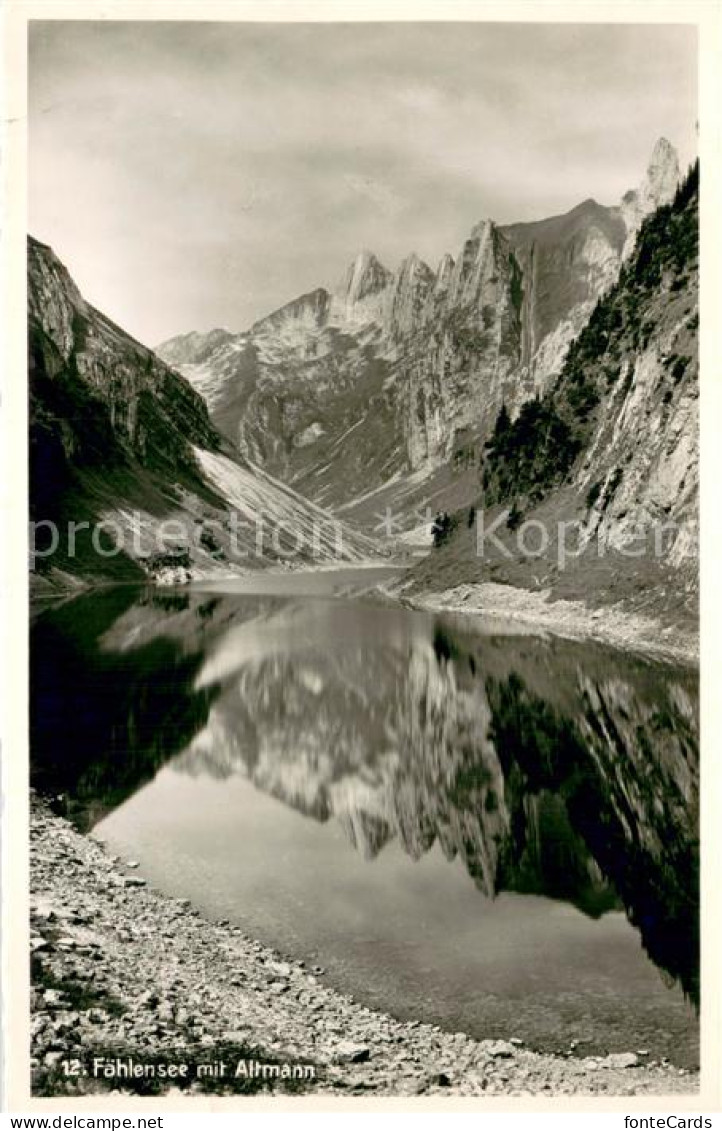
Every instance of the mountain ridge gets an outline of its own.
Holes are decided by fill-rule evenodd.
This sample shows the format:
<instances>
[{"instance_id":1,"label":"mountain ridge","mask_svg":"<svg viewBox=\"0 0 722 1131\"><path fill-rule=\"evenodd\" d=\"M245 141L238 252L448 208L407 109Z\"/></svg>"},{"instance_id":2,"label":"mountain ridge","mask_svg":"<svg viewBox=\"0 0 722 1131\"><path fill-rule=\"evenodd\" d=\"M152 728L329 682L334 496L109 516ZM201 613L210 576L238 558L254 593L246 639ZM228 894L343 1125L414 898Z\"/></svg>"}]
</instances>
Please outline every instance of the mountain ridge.
<instances>
[{"instance_id":1,"label":"mountain ridge","mask_svg":"<svg viewBox=\"0 0 722 1131\"><path fill-rule=\"evenodd\" d=\"M638 187L627 190L618 204L604 205L591 196L565 211L534 219L499 223L483 219L476 221L470 230L472 235L479 226L492 222L505 234L525 230L534 230L540 234L557 224L583 213L593 210L597 215L615 217L629 229L630 224L624 220L623 212L630 212L629 203L641 197L645 204L644 216L671 197L681 178L678 154L667 138L660 137L653 148L645 175ZM347 267L340 281L333 287L319 286L291 299L251 322L250 330L309 295L323 291L331 298L348 290L350 279L361 264L372 262L388 282L398 278L408 260L416 259L431 271L415 251L407 252L395 272L385 267L371 249L363 246L356 254ZM181 343L192 336L205 337L223 333L235 336L249 332L245 330L230 331L225 326L206 331L195 331L171 336L154 346L156 353L172 349L172 343ZM438 282L446 261L454 267L454 258L450 252L444 252L440 259L437 271L432 273Z\"/></svg>"},{"instance_id":2,"label":"mountain ridge","mask_svg":"<svg viewBox=\"0 0 722 1131\"><path fill-rule=\"evenodd\" d=\"M662 139L654 148L645 177L617 206L603 206L589 198L562 215L503 226L486 219L475 224L457 256L443 255L435 273L412 251L392 274L369 250L358 253L336 290L317 289L281 307L236 338L237 350L232 357L224 345L199 362L179 359L174 338L158 347L161 355L173 356L188 379L207 394L218 428L252 458L323 505L346 508L355 497L382 490L390 479L418 474L426 481L465 463L470 437L486 437L503 402L515 414L528 399L544 392L598 298L614 282L623 261L626 243L649 211L668 196L679 175L678 159L670 144ZM351 428L368 455L362 463L337 472L335 444ZM366 399L377 408L383 400L383 429L360 409ZM298 433L310 438L301 450L293 442Z\"/></svg>"}]
</instances>

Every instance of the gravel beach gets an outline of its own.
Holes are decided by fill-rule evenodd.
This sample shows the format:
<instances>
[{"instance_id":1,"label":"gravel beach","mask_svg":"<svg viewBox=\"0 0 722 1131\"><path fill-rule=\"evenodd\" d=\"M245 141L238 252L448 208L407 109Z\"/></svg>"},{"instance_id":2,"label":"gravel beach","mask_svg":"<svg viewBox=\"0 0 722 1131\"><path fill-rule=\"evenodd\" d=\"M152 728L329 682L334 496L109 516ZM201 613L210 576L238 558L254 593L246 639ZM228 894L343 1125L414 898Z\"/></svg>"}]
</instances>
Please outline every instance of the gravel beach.
<instances>
[{"instance_id":1,"label":"gravel beach","mask_svg":"<svg viewBox=\"0 0 722 1131\"><path fill-rule=\"evenodd\" d=\"M535 592L515 586L487 582L480 584L463 584L441 591L407 592L403 583L386 587L387 597L401 600L407 607L423 611L485 617L491 625L494 620L536 633L548 632L562 638L595 642L654 659L694 666L699 664L699 633L697 625L685 627L666 625L663 620L637 614L621 607L596 608L579 601L559 599L551 600L548 592Z\"/></svg>"},{"instance_id":2,"label":"gravel beach","mask_svg":"<svg viewBox=\"0 0 722 1131\"><path fill-rule=\"evenodd\" d=\"M478 1040L423 1024L400 1022L324 986L322 968L309 969L266 948L231 923L205 921L186 901L168 898L150 889L131 860L124 863L75 830L34 795L31 818L32 1075L35 1096L107 1094L176 1095L190 1093L240 1094L267 1091L351 1096L440 1094L466 1096L692 1094L699 1089L698 1075L648 1060L632 1049L603 1058L541 1055L527 1049L513 1033L506 1041Z\"/></svg>"}]
</instances>

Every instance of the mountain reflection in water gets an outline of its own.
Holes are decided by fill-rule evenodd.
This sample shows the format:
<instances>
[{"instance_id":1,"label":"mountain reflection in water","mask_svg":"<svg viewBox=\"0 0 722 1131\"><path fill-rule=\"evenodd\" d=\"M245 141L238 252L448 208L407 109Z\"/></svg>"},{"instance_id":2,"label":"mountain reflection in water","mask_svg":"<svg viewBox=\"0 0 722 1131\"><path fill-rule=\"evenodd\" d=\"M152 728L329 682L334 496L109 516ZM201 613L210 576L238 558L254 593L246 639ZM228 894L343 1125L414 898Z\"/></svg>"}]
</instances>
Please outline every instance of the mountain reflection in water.
<instances>
[{"instance_id":1,"label":"mountain reflection in water","mask_svg":"<svg viewBox=\"0 0 722 1131\"><path fill-rule=\"evenodd\" d=\"M192 778L228 779L237 775L316 822L338 821L352 846L371 860L393 839L416 861L437 845L448 860L458 859L485 897L502 892L528 893L569 902L592 918L622 908L655 965L696 1004L698 1000L698 753L697 682L695 673L614 653L594 645L476 631L466 623L352 602L116 589L74 599L36 617L31 646L32 782L40 790L64 797L66 813L86 832L132 796L165 765Z\"/></svg>"}]
</instances>

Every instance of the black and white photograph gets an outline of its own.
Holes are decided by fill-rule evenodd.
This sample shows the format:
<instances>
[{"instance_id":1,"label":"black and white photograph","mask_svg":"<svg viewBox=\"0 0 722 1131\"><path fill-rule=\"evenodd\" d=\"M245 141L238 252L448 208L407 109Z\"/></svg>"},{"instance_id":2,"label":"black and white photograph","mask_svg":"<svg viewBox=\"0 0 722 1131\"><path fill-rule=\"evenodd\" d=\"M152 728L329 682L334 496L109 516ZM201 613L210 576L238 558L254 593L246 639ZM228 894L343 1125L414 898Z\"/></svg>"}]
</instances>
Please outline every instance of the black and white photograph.
<instances>
[{"instance_id":1,"label":"black and white photograph","mask_svg":"<svg viewBox=\"0 0 722 1131\"><path fill-rule=\"evenodd\" d=\"M28 696L28 1030L29 1100L169 1103L378 1099L668 1098L668 1111L699 1102L701 1079L700 1012L706 1009L700 893L700 184L704 193L698 21L635 22L633 3L618 22L489 20L479 19L267 19L135 18L31 18L27 25L27 238Z\"/></svg>"}]
</instances>

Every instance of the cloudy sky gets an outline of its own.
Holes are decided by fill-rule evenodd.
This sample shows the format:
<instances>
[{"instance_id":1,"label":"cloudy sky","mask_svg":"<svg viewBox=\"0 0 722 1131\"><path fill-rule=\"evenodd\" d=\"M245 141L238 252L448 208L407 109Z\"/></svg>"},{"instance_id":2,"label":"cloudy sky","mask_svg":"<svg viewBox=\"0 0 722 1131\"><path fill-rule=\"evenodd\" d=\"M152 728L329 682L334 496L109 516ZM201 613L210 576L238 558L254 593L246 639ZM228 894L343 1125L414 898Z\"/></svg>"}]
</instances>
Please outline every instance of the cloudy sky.
<instances>
[{"instance_id":1,"label":"cloudy sky","mask_svg":"<svg viewBox=\"0 0 722 1131\"><path fill-rule=\"evenodd\" d=\"M684 27L498 24L199 24L41 21L30 25L30 231L57 251L88 299L148 345L175 333L224 325L238 330L304 291L334 284L359 248L369 247L392 269L413 249L434 265L446 250L457 251L472 224L488 216L505 223L563 212L589 196L610 204L639 181L657 136L668 136L686 164L694 152L696 111L695 31Z\"/></svg>"}]
</instances>

